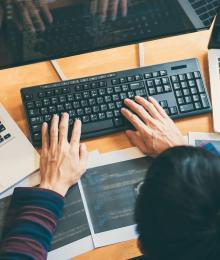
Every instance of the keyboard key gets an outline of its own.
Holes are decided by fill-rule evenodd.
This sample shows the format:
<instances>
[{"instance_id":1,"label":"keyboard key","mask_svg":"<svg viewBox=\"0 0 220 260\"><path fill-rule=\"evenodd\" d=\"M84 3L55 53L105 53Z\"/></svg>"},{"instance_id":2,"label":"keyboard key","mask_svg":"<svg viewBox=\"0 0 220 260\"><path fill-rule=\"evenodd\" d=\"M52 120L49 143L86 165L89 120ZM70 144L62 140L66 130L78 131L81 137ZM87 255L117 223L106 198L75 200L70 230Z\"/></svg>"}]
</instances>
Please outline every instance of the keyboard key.
<instances>
[{"instance_id":1,"label":"keyboard key","mask_svg":"<svg viewBox=\"0 0 220 260\"><path fill-rule=\"evenodd\" d=\"M40 108L42 109L40 110L42 115L48 114L48 109L46 107L42 107L44 108Z\"/></svg>"},{"instance_id":2,"label":"keyboard key","mask_svg":"<svg viewBox=\"0 0 220 260\"><path fill-rule=\"evenodd\" d=\"M80 103L78 101L74 101L73 104L73 108L76 109L80 107Z\"/></svg>"},{"instance_id":3,"label":"keyboard key","mask_svg":"<svg viewBox=\"0 0 220 260\"><path fill-rule=\"evenodd\" d=\"M196 79L201 77L201 75L199 71L195 71L197 72L194 72L194 76Z\"/></svg>"},{"instance_id":4,"label":"keyboard key","mask_svg":"<svg viewBox=\"0 0 220 260\"><path fill-rule=\"evenodd\" d=\"M98 118L96 114L92 114L91 116L90 114L91 121L95 121L99 119Z\"/></svg>"},{"instance_id":5,"label":"keyboard key","mask_svg":"<svg viewBox=\"0 0 220 260\"><path fill-rule=\"evenodd\" d=\"M186 82L181 82L181 86L184 90L184 88L188 88L188 86Z\"/></svg>"},{"instance_id":6,"label":"keyboard key","mask_svg":"<svg viewBox=\"0 0 220 260\"><path fill-rule=\"evenodd\" d=\"M116 93L120 93L121 91L121 87L119 86L115 87L114 86L114 90Z\"/></svg>"},{"instance_id":7,"label":"keyboard key","mask_svg":"<svg viewBox=\"0 0 220 260\"><path fill-rule=\"evenodd\" d=\"M127 79L128 82L131 82L135 80L134 76L128 76Z\"/></svg>"},{"instance_id":8,"label":"keyboard key","mask_svg":"<svg viewBox=\"0 0 220 260\"><path fill-rule=\"evenodd\" d=\"M83 123L86 123L90 121L90 119L88 115L84 116L82 118Z\"/></svg>"},{"instance_id":9,"label":"keyboard key","mask_svg":"<svg viewBox=\"0 0 220 260\"><path fill-rule=\"evenodd\" d=\"M186 75L184 74L180 74L179 77L180 81L185 81L186 79Z\"/></svg>"},{"instance_id":10,"label":"keyboard key","mask_svg":"<svg viewBox=\"0 0 220 260\"><path fill-rule=\"evenodd\" d=\"M83 97L86 99L90 98L90 95L88 91L84 91L86 92L83 92Z\"/></svg>"},{"instance_id":11,"label":"keyboard key","mask_svg":"<svg viewBox=\"0 0 220 260\"><path fill-rule=\"evenodd\" d=\"M42 102L40 101L36 101L35 104L37 108L39 108L43 106Z\"/></svg>"},{"instance_id":12,"label":"keyboard key","mask_svg":"<svg viewBox=\"0 0 220 260\"><path fill-rule=\"evenodd\" d=\"M33 95L31 94L25 94L24 97L25 100L28 101L33 99Z\"/></svg>"},{"instance_id":13,"label":"keyboard key","mask_svg":"<svg viewBox=\"0 0 220 260\"><path fill-rule=\"evenodd\" d=\"M175 90L175 93L177 97L181 97L182 95L182 91L181 90L177 90L176 92Z\"/></svg>"},{"instance_id":14,"label":"keyboard key","mask_svg":"<svg viewBox=\"0 0 220 260\"><path fill-rule=\"evenodd\" d=\"M104 101L103 97L98 97L97 100L97 104L101 104L105 102Z\"/></svg>"},{"instance_id":15,"label":"keyboard key","mask_svg":"<svg viewBox=\"0 0 220 260\"><path fill-rule=\"evenodd\" d=\"M156 86L160 86L161 84L161 80L159 79L155 79L155 81L154 81Z\"/></svg>"},{"instance_id":16,"label":"keyboard key","mask_svg":"<svg viewBox=\"0 0 220 260\"><path fill-rule=\"evenodd\" d=\"M101 107L101 111L103 112L108 110L108 108L107 104L102 104Z\"/></svg>"},{"instance_id":17,"label":"keyboard key","mask_svg":"<svg viewBox=\"0 0 220 260\"><path fill-rule=\"evenodd\" d=\"M44 121L47 122L49 122L52 118L52 116L50 115L45 115L44 117Z\"/></svg>"},{"instance_id":18,"label":"keyboard key","mask_svg":"<svg viewBox=\"0 0 220 260\"><path fill-rule=\"evenodd\" d=\"M195 105L196 110L197 109L201 109L202 107L201 103L200 102L196 102Z\"/></svg>"},{"instance_id":19,"label":"keyboard key","mask_svg":"<svg viewBox=\"0 0 220 260\"><path fill-rule=\"evenodd\" d=\"M34 133L33 137L34 141L38 142L41 141L41 133Z\"/></svg>"},{"instance_id":20,"label":"keyboard key","mask_svg":"<svg viewBox=\"0 0 220 260\"><path fill-rule=\"evenodd\" d=\"M108 94L112 94L114 91L112 87L108 87L110 88L107 88L107 92Z\"/></svg>"},{"instance_id":21,"label":"keyboard key","mask_svg":"<svg viewBox=\"0 0 220 260\"><path fill-rule=\"evenodd\" d=\"M197 95L193 95L193 101L195 102L199 101L199 96Z\"/></svg>"},{"instance_id":22,"label":"keyboard key","mask_svg":"<svg viewBox=\"0 0 220 260\"><path fill-rule=\"evenodd\" d=\"M96 102L94 98L90 99L89 100L89 105L92 106L96 104Z\"/></svg>"},{"instance_id":23,"label":"keyboard key","mask_svg":"<svg viewBox=\"0 0 220 260\"><path fill-rule=\"evenodd\" d=\"M32 126L32 130L35 134L36 133L41 131L41 125L34 125Z\"/></svg>"},{"instance_id":24,"label":"keyboard key","mask_svg":"<svg viewBox=\"0 0 220 260\"><path fill-rule=\"evenodd\" d=\"M104 89L100 89L97 91L100 93L98 94L102 96L106 94L106 90ZM120 90L121 92L121 88L119 86Z\"/></svg>"},{"instance_id":25,"label":"keyboard key","mask_svg":"<svg viewBox=\"0 0 220 260\"><path fill-rule=\"evenodd\" d=\"M128 98L134 98L135 96L134 92L133 91L129 91L131 92L128 92Z\"/></svg>"},{"instance_id":26,"label":"keyboard key","mask_svg":"<svg viewBox=\"0 0 220 260\"><path fill-rule=\"evenodd\" d=\"M125 92L129 90L129 89L128 85L122 85L122 90Z\"/></svg>"},{"instance_id":27,"label":"keyboard key","mask_svg":"<svg viewBox=\"0 0 220 260\"><path fill-rule=\"evenodd\" d=\"M206 94L201 94L200 97L202 102L202 106L205 108L209 107L209 102L207 97Z\"/></svg>"},{"instance_id":28,"label":"keyboard key","mask_svg":"<svg viewBox=\"0 0 220 260\"><path fill-rule=\"evenodd\" d=\"M130 89L133 90L139 89L143 87L143 86L142 82L138 82L140 83L133 83L129 85Z\"/></svg>"},{"instance_id":29,"label":"keyboard key","mask_svg":"<svg viewBox=\"0 0 220 260\"><path fill-rule=\"evenodd\" d=\"M115 118L114 121L115 127L119 127L124 125L124 120L121 118Z\"/></svg>"},{"instance_id":30,"label":"keyboard key","mask_svg":"<svg viewBox=\"0 0 220 260\"><path fill-rule=\"evenodd\" d=\"M28 109L33 109L34 107L34 102L29 102L26 104L27 108Z\"/></svg>"},{"instance_id":31,"label":"keyboard key","mask_svg":"<svg viewBox=\"0 0 220 260\"><path fill-rule=\"evenodd\" d=\"M194 79L193 78L193 73L187 73L186 76L188 80Z\"/></svg>"},{"instance_id":32,"label":"keyboard key","mask_svg":"<svg viewBox=\"0 0 220 260\"><path fill-rule=\"evenodd\" d=\"M142 96L142 97L147 95L145 89L140 89L135 91L135 96Z\"/></svg>"},{"instance_id":33,"label":"keyboard key","mask_svg":"<svg viewBox=\"0 0 220 260\"><path fill-rule=\"evenodd\" d=\"M98 113L99 111L99 106L93 106L92 110L93 108L93 113Z\"/></svg>"},{"instance_id":34,"label":"keyboard key","mask_svg":"<svg viewBox=\"0 0 220 260\"><path fill-rule=\"evenodd\" d=\"M82 126L82 134L86 134L87 133L100 131L106 129L112 128L114 127L113 120L111 119L107 119L109 120L105 120L97 122L84 124Z\"/></svg>"},{"instance_id":35,"label":"keyboard key","mask_svg":"<svg viewBox=\"0 0 220 260\"><path fill-rule=\"evenodd\" d=\"M140 75L136 75L135 78L136 81L142 80L142 76Z\"/></svg>"},{"instance_id":36,"label":"keyboard key","mask_svg":"<svg viewBox=\"0 0 220 260\"><path fill-rule=\"evenodd\" d=\"M164 101L160 101L159 104L160 104L162 108L167 108L168 106L167 100L162 100Z\"/></svg>"},{"instance_id":37,"label":"keyboard key","mask_svg":"<svg viewBox=\"0 0 220 260\"><path fill-rule=\"evenodd\" d=\"M167 75L167 71L166 70L162 70L158 73L160 73L160 76L166 76Z\"/></svg>"},{"instance_id":38,"label":"keyboard key","mask_svg":"<svg viewBox=\"0 0 220 260\"><path fill-rule=\"evenodd\" d=\"M192 103L192 100L190 96L186 96L185 98L185 102L188 103Z\"/></svg>"},{"instance_id":39,"label":"keyboard key","mask_svg":"<svg viewBox=\"0 0 220 260\"><path fill-rule=\"evenodd\" d=\"M183 89L183 95L186 96L190 94L190 93L189 89Z\"/></svg>"},{"instance_id":40,"label":"keyboard key","mask_svg":"<svg viewBox=\"0 0 220 260\"><path fill-rule=\"evenodd\" d=\"M185 104L184 103L184 99L182 98L178 98L177 101L179 105Z\"/></svg>"},{"instance_id":41,"label":"keyboard key","mask_svg":"<svg viewBox=\"0 0 220 260\"><path fill-rule=\"evenodd\" d=\"M159 93L163 93L163 88L164 87L160 86L156 88L158 94Z\"/></svg>"},{"instance_id":42,"label":"keyboard key","mask_svg":"<svg viewBox=\"0 0 220 260\"><path fill-rule=\"evenodd\" d=\"M174 75L176 76L172 76L171 79L173 83L177 83L179 81L178 76Z\"/></svg>"},{"instance_id":43,"label":"keyboard key","mask_svg":"<svg viewBox=\"0 0 220 260\"><path fill-rule=\"evenodd\" d=\"M197 79L196 81L199 92L199 93L203 93L205 91L203 83L201 79Z\"/></svg>"},{"instance_id":44,"label":"keyboard key","mask_svg":"<svg viewBox=\"0 0 220 260\"><path fill-rule=\"evenodd\" d=\"M6 130L5 126L1 124L0 125L0 133Z\"/></svg>"},{"instance_id":45,"label":"keyboard key","mask_svg":"<svg viewBox=\"0 0 220 260\"><path fill-rule=\"evenodd\" d=\"M51 104L54 105L58 104L58 102L59 102L57 97L52 97L51 100Z\"/></svg>"},{"instance_id":46,"label":"keyboard key","mask_svg":"<svg viewBox=\"0 0 220 260\"><path fill-rule=\"evenodd\" d=\"M120 95L116 94L112 96L113 101L118 101L119 100L119 96Z\"/></svg>"},{"instance_id":47,"label":"keyboard key","mask_svg":"<svg viewBox=\"0 0 220 260\"><path fill-rule=\"evenodd\" d=\"M154 88L150 88L148 89L149 95L155 95L156 94L156 90Z\"/></svg>"},{"instance_id":48,"label":"keyboard key","mask_svg":"<svg viewBox=\"0 0 220 260\"><path fill-rule=\"evenodd\" d=\"M38 95L39 98L43 98L47 95L46 94L45 92L42 92L38 93Z\"/></svg>"},{"instance_id":49,"label":"keyboard key","mask_svg":"<svg viewBox=\"0 0 220 260\"><path fill-rule=\"evenodd\" d=\"M153 87L154 85L154 84L153 80L150 80L146 81L147 86L149 87Z\"/></svg>"},{"instance_id":50,"label":"keyboard key","mask_svg":"<svg viewBox=\"0 0 220 260\"><path fill-rule=\"evenodd\" d=\"M195 88L191 88L190 90L192 95L197 94L197 89Z\"/></svg>"},{"instance_id":51,"label":"keyboard key","mask_svg":"<svg viewBox=\"0 0 220 260\"><path fill-rule=\"evenodd\" d=\"M159 77L160 76L160 72L153 72L152 76L153 74L153 77Z\"/></svg>"},{"instance_id":52,"label":"keyboard key","mask_svg":"<svg viewBox=\"0 0 220 260\"><path fill-rule=\"evenodd\" d=\"M176 106L171 107L169 108L170 112L171 115L175 115L178 114L178 111Z\"/></svg>"},{"instance_id":53,"label":"keyboard key","mask_svg":"<svg viewBox=\"0 0 220 260\"><path fill-rule=\"evenodd\" d=\"M180 107L180 111L183 113L188 112L193 110L193 104L189 104L185 105L181 105Z\"/></svg>"},{"instance_id":54,"label":"keyboard key","mask_svg":"<svg viewBox=\"0 0 220 260\"><path fill-rule=\"evenodd\" d=\"M162 78L162 83L164 84L168 84L169 82L169 81L168 77L164 77L166 78Z\"/></svg>"},{"instance_id":55,"label":"keyboard key","mask_svg":"<svg viewBox=\"0 0 220 260\"><path fill-rule=\"evenodd\" d=\"M92 111L91 107L86 107L85 110L85 114L87 115L92 113Z\"/></svg>"},{"instance_id":56,"label":"keyboard key","mask_svg":"<svg viewBox=\"0 0 220 260\"><path fill-rule=\"evenodd\" d=\"M58 104L60 105L57 105L57 111L61 113L62 112L64 112L64 106L62 104Z\"/></svg>"},{"instance_id":57,"label":"keyboard key","mask_svg":"<svg viewBox=\"0 0 220 260\"><path fill-rule=\"evenodd\" d=\"M112 85L116 85L120 83L119 80L120 79L113 79L112 81Z\"/></svg>"},{"instance_id":58,"label":"keyboard key","mask_svg":"<svg viewBox=\"0 0 220 260\"><path fill-rule=\"evenodd\" d=\"M88 101L86 100L81 100L81 106L84 107L88 106Z\"/></svg>"},{"instance_id":59,"label":"keyboard key","mask_svg":"<svg viewBox=\"0 0 220 260\"><path fill-rule=\"evenodd\" d=\"M179 90L181 88L179 83L175 83L173 84L174 90Z\"/></svg>"},{"instance_id":60,"label":"keyboard key","mask_svg":"<svg viewBox=\"0 0 220 260\"><path fill-rule=\"evenodd\" d=\"M115 117L119 117L121 114L119 110L114 110L114 115Z\"/></svg>"},{"instance_id":61,"label":"keyboard key","mask_svg":"<svg viewBox=\"0 0 220 260\"><path fill-rule=\"evenodd\" d=\"M109 103L108 106L110 110L115 109L115 104L113 103Z\"/></svg>"},{"instance_id":62,"label":"keyboard key","mask_svg":"<svg viewBox=\"0 0 220 260\"><path fill-rule=\"evenodd\" d=\"M106 112L107 119L108 118L112 118L113 116L113 112L111 111L110 111Z\"/></svg>"},{"instance_id":63,"label":"keyboard key","mask_svg":"<svg viewBox=\"0 0 220 260\"><path fill-rule=\"evenodd\" d=\"M127 82L126 78L123 77L119 79L120 83L122 84Z\"/></svg>"},{"instance_id":64,"label":"keyboard key","mask_svg":"<svg viewBox=\"0 0 220 260\"><path fill-rule=\"evenodd\" d=\"M111 96L105 96L105 102L107 103L111 102L112 99ZM121 93L120 95L122 95Z\"/></svg>"},{"instance_id":65,"label":"keyboard key","mask_svg":"<svg viewBox=\"0 0 220 260\"><path fill-rule=\"evenodd\" d=\"M170 85L164 85L164 90L165 92L169 92L173 90L172 89Z\"/></svg>"},{"instance_id":66,"label":"keyboard key","mask_svg":"<svg viewBox=\"0 0 220 260\"><path fill-rule=\"evenodd\" d=\"M84 113L83 109L79 108L81 109L77 109L77 115L80 116L84 115Z\"/></svg>"},{"instance_id":67,"label":"keyboard key","mask_svg":"<svg viewBox=\"0 0 220 260\"><path fill-rule=\"evenodd\" d=\"M116 106L118 109L122 108L123 104L122 105L122 101L118 101L117 103L116 101Z\"/></svg>"},{"instance_id":68,"label":"keyboard key","mask_svg":"<svg viewBox=\"0 0 220 260\"><path fill-rule=\"evenodd\" d=\"M152 73L145 73L144 75L145 79L148 79L153 77Z\"/></svg>"},{"instance_id":69,"label":"keyboard key","mask_svg":"<svg viewBox=\"0 0 220 260\"><path fill-rule=\"evenodd\" d=\"M76 95L75 93L75 99L77 100L81 100L82 98L82 97L81 93L77 93Z\"/></svg>"},{"instance_id":70,"label":"keyboard key","mask_svg":"<svg viewBox=\"0 0 220 260\"><path fill-rule=\"evenodd\" d=\"M120 99L123 100L127 98L127 94L125 93L121 93L120 95ZM106 102L107 102L107 101L106 100Z\"/></svg>"},{"instance_id":71,"label":"keyboard key","mask_svg":"<svg viewBox=\"0 0 220 260\"><path fill-rule=\"evenodd\" d=\"M188 82L190 87L195 87L196 85L194 80L191 80Z\"/></svg>"},{"instance_id":72,"label":"keyboard key","mask_svg":"<svg viewBox=\"0 0 220 260\"><path fill-rule=\"evenodd\" d=\"M106 115L105 117L105 113L100 113L99 112L98 117L100 120L105 119Z\"/></svg>"},{"instance_id":73,"label":"keyboard key","mask_svg":"<svg viewBox=\"0 0 220 260\"><path fill-rule=\"evenodd\" d=\"M43 99L43 105L45 106L49 106L50 104L50 100L48 98L44 98L46 99Z\"/></svg>"}]
</instances>

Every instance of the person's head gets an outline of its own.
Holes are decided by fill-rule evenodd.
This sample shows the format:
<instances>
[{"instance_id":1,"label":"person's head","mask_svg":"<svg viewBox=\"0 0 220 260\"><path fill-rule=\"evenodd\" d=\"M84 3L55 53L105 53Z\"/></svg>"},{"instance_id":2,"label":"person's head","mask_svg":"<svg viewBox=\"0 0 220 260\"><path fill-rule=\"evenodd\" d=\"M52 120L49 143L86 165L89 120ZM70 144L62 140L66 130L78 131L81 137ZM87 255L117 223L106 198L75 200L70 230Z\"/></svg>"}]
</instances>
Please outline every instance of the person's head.
<instances>
[{"instance_id":1,"label":"person's head","mask_svg":"<svg viewBox=\"0 0 220 260\"><path fill-rule=\"evenodd\" d=\"M215 260L220 259L220 159L202 148L188 147L183 146L170 149L158 156L151 165L137 200L135 215L141 248L144 255L149 256L151 260L203 260L201 259Z\"/></svg>"}]
</instances>

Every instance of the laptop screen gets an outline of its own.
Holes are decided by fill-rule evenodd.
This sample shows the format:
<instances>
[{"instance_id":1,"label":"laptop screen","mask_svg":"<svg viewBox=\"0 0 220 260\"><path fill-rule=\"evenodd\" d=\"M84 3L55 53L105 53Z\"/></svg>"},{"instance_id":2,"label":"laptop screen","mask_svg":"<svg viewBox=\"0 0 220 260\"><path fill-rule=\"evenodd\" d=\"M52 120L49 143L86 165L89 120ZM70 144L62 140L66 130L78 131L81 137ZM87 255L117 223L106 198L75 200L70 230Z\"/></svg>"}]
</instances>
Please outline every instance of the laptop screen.
<instances>
[{"instance_id":1,"label":"laptop screen","mask_svg":"<svg viewBox=\"0 0 220 260\"><path fill-rule=\"evenodd\" d=\"M4 68L73 55L109 48L131 44L153 39L195 31L203 29L209 28L220 4L220 0L139 0L1 0L0 7L0 68Z\"/></svg>"}]
</instances>

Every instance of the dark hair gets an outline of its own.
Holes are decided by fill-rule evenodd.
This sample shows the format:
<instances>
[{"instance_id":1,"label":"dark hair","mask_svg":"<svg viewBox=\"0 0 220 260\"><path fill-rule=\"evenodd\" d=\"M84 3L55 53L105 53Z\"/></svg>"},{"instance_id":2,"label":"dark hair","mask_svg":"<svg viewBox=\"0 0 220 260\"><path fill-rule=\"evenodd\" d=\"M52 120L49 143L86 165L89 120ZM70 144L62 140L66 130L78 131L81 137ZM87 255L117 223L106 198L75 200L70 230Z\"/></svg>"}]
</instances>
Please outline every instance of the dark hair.
<instances>
[{"instance_id":1,"label":"dark hair","mask_svg":"<svg viewBox=\"0 0 220 260\"><path fill-rule=\"evenodd\" d=\"M156 158L152 164L149 170L137 200L135 215L140 242L144 254L149 256L153 260L198 260L207 259L209 260L220 259L220 158L201 148L189 147L182 146L167 150Z\"/></svg>"}]
</instances>

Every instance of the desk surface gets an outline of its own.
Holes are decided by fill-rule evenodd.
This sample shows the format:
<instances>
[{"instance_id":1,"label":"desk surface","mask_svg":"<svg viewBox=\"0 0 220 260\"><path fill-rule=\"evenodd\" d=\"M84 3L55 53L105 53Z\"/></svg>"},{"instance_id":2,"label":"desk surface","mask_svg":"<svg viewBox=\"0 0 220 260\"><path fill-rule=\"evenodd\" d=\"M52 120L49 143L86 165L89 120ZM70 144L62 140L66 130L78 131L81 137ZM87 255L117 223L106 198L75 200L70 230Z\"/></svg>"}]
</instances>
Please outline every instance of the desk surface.
<instances>
[{"instance_id":1,"label":"desk surface","mask_svg":"<svg viewBox=\"0 0 220 260\"><path fill-rule=\"evenodd\" d=\"M5 107L26 135L28 136L28 130L24 115L20 94L20 89L24 87L59 81L59 79L49 62L44 62L36 64L20 67L0 71L0 101ZM150 65L196 57L199 59L202 70L204 74L207 86L209 86L207 52L207 48L210 34L209 30L196 33L178 36L145 43L145 65ZM104 73L138 67L138 49L137 45L132 45L124 47L66 58L58 60L58 63L62 69L65 75L68 79ZM130 241L118 244L98 249L83 255L76 258L77 260L102 259L127 259L136 256L140 254L136 246L136 241ZM112 135L98 138L86 142L90 151L97 149L102 152L105 152L130 147L131 145L123 132ZM175 122L184 135L190 131L212 132L212 118L211 114L207 114L177 121Z\"/></svg>"}]
</instances>

